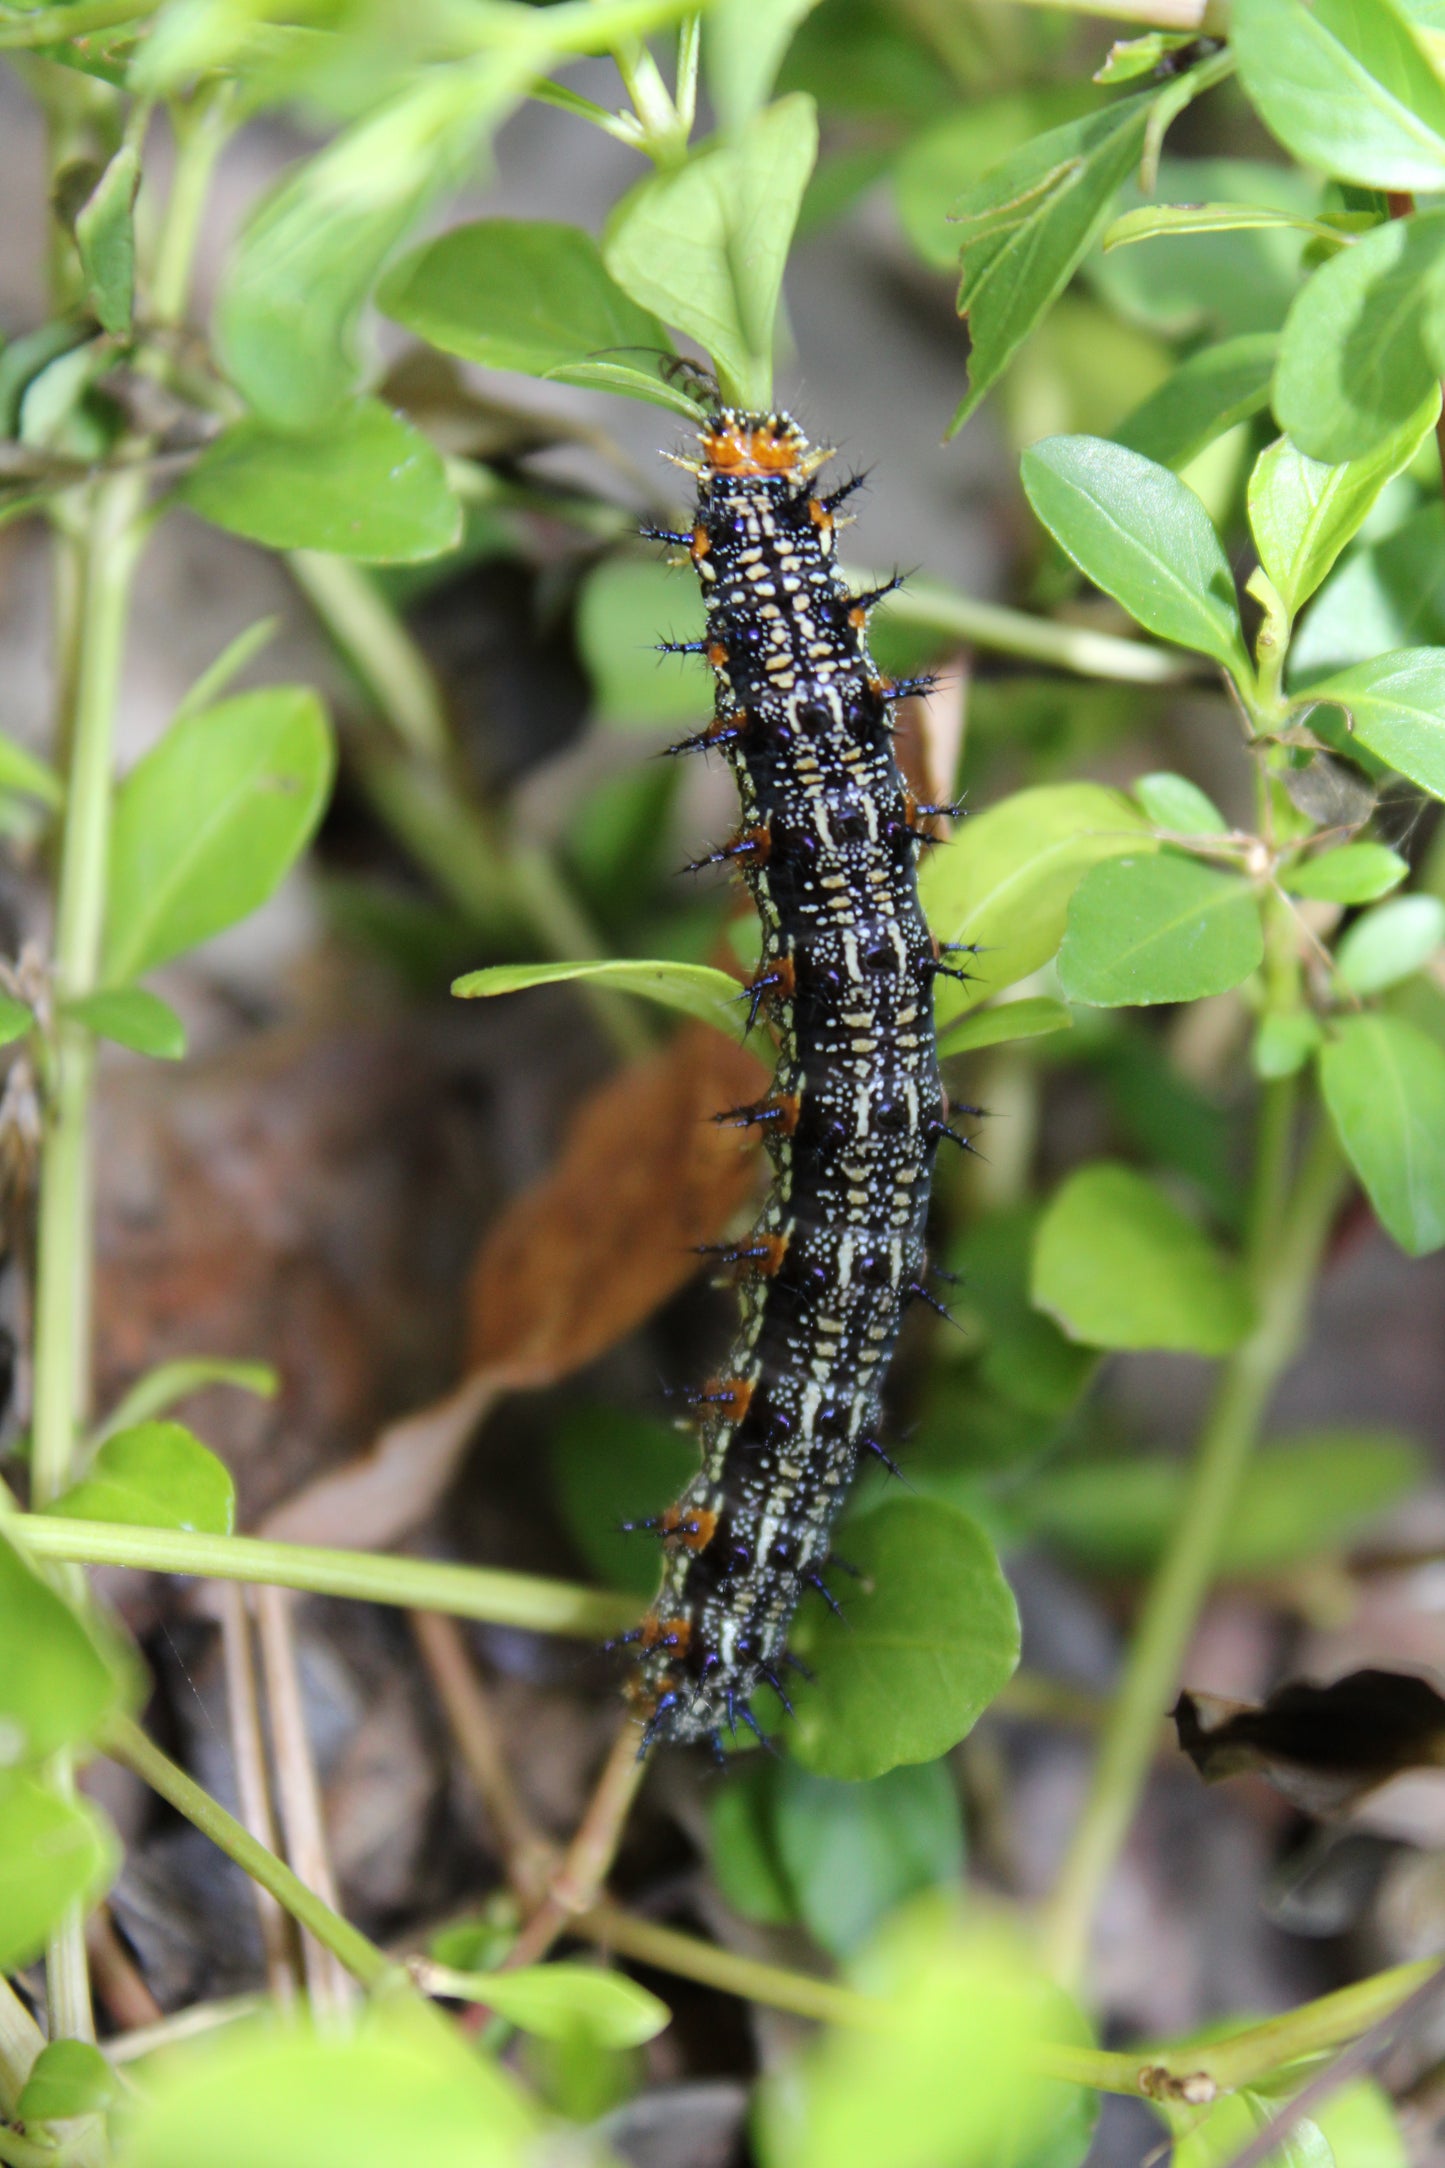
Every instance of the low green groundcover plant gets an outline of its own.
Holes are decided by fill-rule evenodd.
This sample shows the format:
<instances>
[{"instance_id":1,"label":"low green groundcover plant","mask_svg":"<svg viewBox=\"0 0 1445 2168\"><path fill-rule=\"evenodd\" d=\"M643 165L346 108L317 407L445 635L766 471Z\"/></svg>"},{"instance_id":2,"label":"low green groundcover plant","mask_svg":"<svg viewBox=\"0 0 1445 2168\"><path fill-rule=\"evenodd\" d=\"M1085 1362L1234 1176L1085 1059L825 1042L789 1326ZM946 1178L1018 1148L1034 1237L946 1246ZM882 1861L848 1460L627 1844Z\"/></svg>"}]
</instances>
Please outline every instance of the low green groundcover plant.
<instances>
[{"instance_id":1,"label":"low green groundcover plant","mask_svg":"<svg viewBox=\"0 0 1445 2168\"><path fill-rule=\"evenodd\" d=\"M690 632L684 589L631 541L640 508L532 470L497 405L495 453L375 365L375 314L426 348L459 418L470 410L455 364L580 388L598 430L618 398L649 403L667 444L699 419L699 361L732 403L769 409L793 244L884 189L922 279L958 278L957 412L915 412L902 360L875 397L923 436L991 424L1015 445L1033 566L1023 609L981 602L922 570L878 621L889 667L980 657L965 775L971 811L921 876L935 935L979 951L969 983L939 981L940 1045L1014 1133L939 1198L969 1337L923 1356L908 1491L861 1485L843 1546L861 1576L846 1619L807 1616L798 1647L819 1676L769 1761L746 1755L704 1797L715 1886L745 1918L808 1933L833 1979L600 1914L591 1939L821 2025L758 2089L750 2141L763 2168L1072 2168L1106 2091L1148 2099L1188 2168L1231 2159L1282 2116L1292 2159L1403 2162L1389 2099L1368 2075L1289 2105L1327 2054L1391 2015L1430 1973L1403 1966L1262 2024L1241 2015L1197 2041L1102 2050L1090 2024L1089 1935L1211 1583L1328 1557L1420 1477L1410 1442L1371 1429L1270 1436L1274 1389L1300 1350L1330 1229L1353 1188L1410 1257L1445 1245L1445 874L1429 809L1445 795L1445 518L1438 448L1445 306L1445 49L1430 9L1400 0L1234 0L1198 30L1147 25L1117 43L1064 9L891 7L878 0L416 0L404 13L368 0L11 0L0 39L49 144L51 313L0 345L0 519L44 526L64 598L52 758L0 736L0 813L16 851L54 870L54 939L46 963L5 966L0 1034L42 1103L27 1464L0 1522L0 1960L0 2162L131 2168L481 2168L561 2156L560 2096L504 2047L512 2033L615 2061L667 2026L668 2005L618 1970L544 1957L568 1910L451 1931L412 1967L393 1961L312 1893L144 1735L140 1659L87 1593L85 1561L313 1588L596 1639L632 1620L651 1574L619 1557L615 1521L659 1509L689 1464L675 1434L622 1409L573 1410L554 1438L555 1496L599 1587L238 1536L226 1467L170 1410L201 1383L274 1390L264 1366L168 1364L88 1427L89 1140L98 1040L180 1061L185 1032L147 977L264 904L315 837L337 766L333 724L309 685L231 689L270 636L262 624L216 658L145 757L117 775L112 736L132 602L156 525L188 514L282 556L354 673L370 719L343 753L476 967L455 988L471 998L571 980L625 1054L682 1019L739 1031L721 892L669 905L660 854L677 773L652 758L668 727L706 714L702 667L656 668L645 643ZM124 1762L280 1900L365 1991L343 2024L265 2009L133 2064L94 2043L83 1924L118 1872L119 1840L74 1779L91 1754ZM1088 1791L1052 1896L1033 1920L961 1896L966 1838L948 1758L1014 1673L1018 1622L997 1553L1027 1539L1145 1586ZM543 849L466 775L403 609L458 563L513 553L535 511L571 537L576 629L612 771L563 843ZM444 220L502 125L530 99L608 133L635 161L606 218ZM1182 1351L1218 1368L1190 1461L1089 1447L1090 1383L1108 1351ZM204 325L192 297L217 162L237 132L279 112L320 132L241 225ZM1038 1187L1028 1149L1045 1092L1073 1072L1113 1108L1115 1150ZM1182 687L1216 735L1206 777L1126 770L1133 728ZM1142 1013L1202 1003L1224 1016L1223 1119ZM622 88L614 108L574 87L574 63L606 58ZM566 2157L605 2160L604 2136L570 2129ZM474 2038L438 2002L492 2013Z\"/></svg>"}]
</instances>

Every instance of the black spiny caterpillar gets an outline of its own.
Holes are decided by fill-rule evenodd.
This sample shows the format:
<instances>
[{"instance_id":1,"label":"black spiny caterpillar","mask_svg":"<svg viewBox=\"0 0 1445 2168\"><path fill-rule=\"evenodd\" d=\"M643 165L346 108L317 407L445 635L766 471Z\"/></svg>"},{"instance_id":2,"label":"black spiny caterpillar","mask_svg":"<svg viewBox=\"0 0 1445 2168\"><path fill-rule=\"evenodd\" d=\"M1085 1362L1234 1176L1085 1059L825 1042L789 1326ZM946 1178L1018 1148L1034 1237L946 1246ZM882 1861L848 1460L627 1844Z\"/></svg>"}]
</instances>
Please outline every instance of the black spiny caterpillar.
<instances>
[{"instance_id":1,"label":"black spiny caterpillar","mask_svg":"<svg viewBox=\"0 0 1445 2168\"><path fill-rule=\"evenodd\" d=\"M742 1320L725 1372L700 1392L702 1466L681 1499L656 1523L666 1552L660 1594L641 1631L632 1700L645 1721L643 1742L708 1740L753 1718L748 1698L762 1680L779 1692L790 1624L804 1587L820 1588L833 1526L861 1454L878 1454L882 1388L906 1302L923 1291L924 1233L934 1152L947 1128L933 1017L932 981L942 965L918 903L915 862L929 808L912 800L893 756L891 706L916 687L882 680L867 652L867 613L886 591L852 595L834 561L834 512L854 483L820 498L812 479L831 453L811 448L790 416L720 410L703 428L694 529L653 538L686 545L703 584L708 619L703 651L717 676L715 721L683 749L719 748L733 766L742 802L743 827L722 854L744 873L763 924L762 962L750 988L751 1018L765 1008L779 1035L778 1067L770 1096L719 1118L761 1130L775 1174L760 1220L732 1257L741 1272Z\"/></svg>"}]
</instances>

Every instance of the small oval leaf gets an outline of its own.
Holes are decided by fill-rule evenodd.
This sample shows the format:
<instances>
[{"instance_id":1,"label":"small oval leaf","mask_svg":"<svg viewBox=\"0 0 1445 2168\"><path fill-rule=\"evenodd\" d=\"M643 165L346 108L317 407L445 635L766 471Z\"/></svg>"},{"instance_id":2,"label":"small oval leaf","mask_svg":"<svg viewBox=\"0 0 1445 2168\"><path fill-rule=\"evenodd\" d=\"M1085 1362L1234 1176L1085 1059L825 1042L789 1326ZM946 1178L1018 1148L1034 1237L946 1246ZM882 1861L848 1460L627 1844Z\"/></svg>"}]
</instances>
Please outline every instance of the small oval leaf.
<instances>
[{"instance_id":1,"label":"small oval leaf","mask_svg":"<svg viewBox=\"0 0 1445 2168\"><path fill-rule=\"evenodd\" d=\"M1012 1594L984 1530L957 1507L918 1499L892 1499L849 1523L841 1547L861 1578L844 1592L845 1619L811 1605L799 1617L793 1643L818 1676L798 1698L796 1719L781 1735L798 1760L820 1775L853 1779L881 1776L898 1765L935 1760L963 1738L1014 1672L1019 1654L1019 1625Z\"/></svg>"},{"instance_id":2,"label":"small oval leaf","mask_svg":"<svg viewBox=\"0 0 1445 2168\"><path fill-rule=\"evenodd\" d=\"M181 1060L187 1048L183 1023L169 1005L147 990L132 987L103 991L64 1004L62 1014L84 1024L96 1034L154 1059Z\"/></svg>"},{"instance_id":3,"label":"small oval leaf","mask_svg":"<svg viewBox=\"0 0 1445 2168\"><path fill-rule=\"evenodd\" d=\"M641 996L710 1024L735 1038L742 1039L747 1013L737 981L712 967L657 960L611 959L578 963L546 963L492 966L466 974L452 983L452 993L461 998L490 998L539 986L578 981L591 982Z\"/></svg>"},{"instance_id":4,"label":"small oval leaf","mask_svg":"<svg viewBox=\"0 0 1445 2168\"><path fill-rule=\"evenodd\" d=\"M98 1449L86 1474L50 1506L51 1513L78 1519L229 1535L234 1531L235 1489L225 1464L183 1425L167 1421L150 1421L115 1432Z\"/></svg>"},{"instance_id":5,"label":"small oval leaf","mask_svg":"<svg viewBox=\"0 0 1445 2168\"><path fill-rule=\"evenodd\" d=\"M1253 1309L1236 1268L1171 1200L1143 1176L1124 1166L1100 1163L1079 1170L1064 1183L1042 1217L1034 1253L1031 1294L1035 1305L1054 1318L1070 1338L1097 1347L1180 1350L1219 1356L1234 1348L1250 1329Z\"/></svg>"},{"instance_id":6,"label":"small oval leaf","mask_svg":"<svg viewBox=\"0 0 1445 2168\"><path fill-rule=\"evenodd\" d=\"M1081 882L1069 906L1067 928L1059 954L1059 980L1068 999L1103 1007L1192 1001L1229 990L1257 970L1264 952L1258 900L1244 879L1170 850L1151 857L1123 857L1092 869Z\"/></svg>"},{"instance_id":7,"label":"small oval leaf","mask_svg":"<svg viewBox=\"0 0 1445 2168\"><path fill-rule=\"evenodd\" d=\"M108 980L130 981L245 917L269 897L311 838L329 794L334 756L326 715L314 693L300 687L277 687L241 695L179 722L129 772L117 792L109 871L105 970Z\"/></svg>"}]
</instances>

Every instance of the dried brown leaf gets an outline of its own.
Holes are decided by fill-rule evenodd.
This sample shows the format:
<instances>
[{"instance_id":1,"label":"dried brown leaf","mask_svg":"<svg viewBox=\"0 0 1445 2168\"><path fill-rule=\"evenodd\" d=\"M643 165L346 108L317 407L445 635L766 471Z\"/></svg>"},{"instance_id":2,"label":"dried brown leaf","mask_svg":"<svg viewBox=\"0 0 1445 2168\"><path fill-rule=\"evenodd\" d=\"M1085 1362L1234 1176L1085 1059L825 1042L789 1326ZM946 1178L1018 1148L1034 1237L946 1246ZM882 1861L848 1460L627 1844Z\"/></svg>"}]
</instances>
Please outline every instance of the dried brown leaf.
<instances>
[{"instance_id":1,"label":"dried brown leaf","mask_svg":"<svg viewBox=\"0 0 1445 2168\"><path fill-rule=\"evenodd\" d=\"M1181 1746L1208 1782L1251 1771L1262 1775L1304 1812L1334 1814L1406 1770L1445 1766L1445 1698L1426 1680L1412 1674L1367 1668L1324 1685L1294 1681L1275 1690L1261 1707L1202 1693L1182 1692L1173 1714Z\"/></svg>"},{"instance_id":2,"label":"dried brown leaf","mask_svg":"<svg viewBox=\"0 0 1445 2168\"><path fill-rule=\"evenodd\" d=\"M582 1103L552 1169L506 1208L483 1242L471 1279L469 1373L453 1394L383 1429L368 1452L310 1484L267 1516L259 1533L282 1540L374 1549L394 1544L425 1520L449 1483L477 1426L504 1392L552 1383L593 1359L632 1330L700 1268L695 1246L720 1234L755 1186L756 1156L733 1129L713 1123L712 1115L766 1089L766 1073L758 1059L713 1030L700 1026L679 1032L661 1052L612 1076Z\"/></svg>"},{"instance_id":3,"label":"dried brown leaf","mask_svg":"<svg viewBox=\"0 0 1445 2168\"><path fill-rule=\"evenodd\" d=\"M757 1057L701 1025L681 1032L660 1053L611 1077L577 1112L552 1171L505 1210L480 1252L469 1291L472 1366L484 1370L503 1364L512 1380L547 1385L585 1364L625 1336L698 1271L696 1245L719 1236L756 1185L756 1156L733 1129L711 1120L722 1108L761 1095L768 1077Z\"/></svg>"}]
</instances>

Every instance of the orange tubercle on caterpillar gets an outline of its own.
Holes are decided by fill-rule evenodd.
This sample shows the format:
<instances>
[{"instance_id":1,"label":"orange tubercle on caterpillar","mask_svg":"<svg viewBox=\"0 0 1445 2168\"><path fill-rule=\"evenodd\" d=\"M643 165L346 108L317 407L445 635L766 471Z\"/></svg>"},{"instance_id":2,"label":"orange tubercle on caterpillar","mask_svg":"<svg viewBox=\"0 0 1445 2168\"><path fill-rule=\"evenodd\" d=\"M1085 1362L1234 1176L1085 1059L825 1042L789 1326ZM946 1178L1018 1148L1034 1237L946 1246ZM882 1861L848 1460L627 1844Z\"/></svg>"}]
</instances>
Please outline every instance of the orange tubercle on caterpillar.
<instances>
[{"instance_id":1,"label":"orange tubercle on caterpillar","mask_svg":"<svg viewBox=\"0 0 1445 2168\"><path fill-rule=\"evenodd\" d=\"M791 1001L796 991L796 974L792 954L786 954L769 964L747 983L748 993L770 994L774 1000L785 1004Z\"/></svg>"},{"instance_id":2,"label":"orange tubercle on caterpillar","mask_svg":"<svg viewBox=\"0 0 1445 2168\"><path fill-rule=\"evenodd\" d=\"M702 1400L709 1405L722 1409L724 1419L734 1424L741 1422L747 1413L754 1391L752 1381L738 1377L710 1379L703 1387Z\"/></svg>"},{"instance_id":3,"label":"orange tubercle on caterpillar","mask_svg":"<svg viewBox=\"0 0 1445 2168\"><path fill-rule=\"evenodd\" d=\"M649 1612L644 1619L640 1632L640 1645L645 1650L663 1647L673 1650L680 1656L685 1655L690 1642L692 1629L690 1620L685 1617L662 1618L655 1612Z\"/></svg>"},{"instance_id":4,"label":"orange tubercle on caterpillar","mask_svg":"<svg viewBox=\"0 0 1445 2168\"><path fill-rule=\"evenodd\" d=\"M699 1553L706 1549L715 1533L718 1521L717 1513L709 1509L690 1509L680 1505L672 1505L661 1516L660 1526L664 1541L677 1543L691 1551Z\"/></svg>"}]
</instances>

